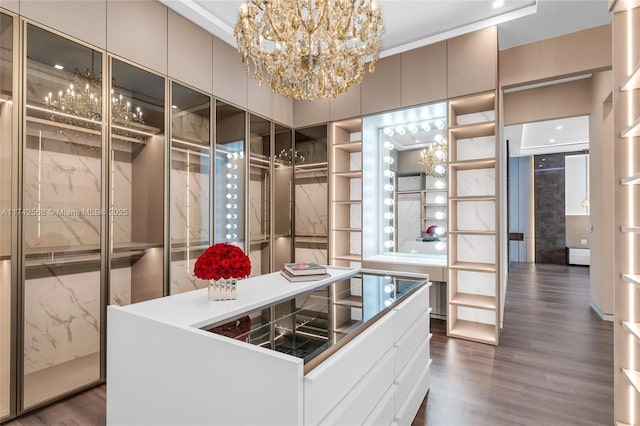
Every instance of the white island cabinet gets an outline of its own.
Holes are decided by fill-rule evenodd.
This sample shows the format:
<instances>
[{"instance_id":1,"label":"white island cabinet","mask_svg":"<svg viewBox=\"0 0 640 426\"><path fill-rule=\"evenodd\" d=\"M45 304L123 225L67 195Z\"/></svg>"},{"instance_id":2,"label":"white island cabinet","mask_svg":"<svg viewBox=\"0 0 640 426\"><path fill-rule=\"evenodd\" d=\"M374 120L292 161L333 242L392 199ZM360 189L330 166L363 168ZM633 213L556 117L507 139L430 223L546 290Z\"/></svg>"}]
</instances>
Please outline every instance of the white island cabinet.
<instances>
[{"instance_id":1,"label":"white island cabinet","mask_svg":"<svg viewBox=\"0 0 640 426\"><path fill-rule=\"evenodd\" d=\"M331 277L320 281L291 283L277 273L240 280L237 300L209 302L205 289L122 307L108 307L107 358L107 425L345 425L368 424L375 425L410 424L429 389L429 277L422 275L328 267ZM221 335L222 330L233 333L233 338Z\"/></svg>"}]
</instances>

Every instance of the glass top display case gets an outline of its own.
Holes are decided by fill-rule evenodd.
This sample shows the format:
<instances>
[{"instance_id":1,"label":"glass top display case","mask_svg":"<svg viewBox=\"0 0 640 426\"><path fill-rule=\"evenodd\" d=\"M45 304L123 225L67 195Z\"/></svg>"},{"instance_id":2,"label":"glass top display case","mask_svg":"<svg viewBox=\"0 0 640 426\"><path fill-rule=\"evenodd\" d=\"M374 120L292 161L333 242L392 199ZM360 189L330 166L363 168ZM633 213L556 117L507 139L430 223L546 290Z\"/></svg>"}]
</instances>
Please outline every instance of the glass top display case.
<instances>
[{"instance_id":1,"label":"glass top display case","mask_svg":"<svg viewBox=\"0 0 640 426\"><path fill-rule=\"evenodd\" d=\"M413 293L429 282L427 277L407 276L370 271L362 271L350 278L328 284L314 290L253 311L242 317L204 327L205 330L303 359L305 374L369 327Z\"/></svg>"}]
</instances>

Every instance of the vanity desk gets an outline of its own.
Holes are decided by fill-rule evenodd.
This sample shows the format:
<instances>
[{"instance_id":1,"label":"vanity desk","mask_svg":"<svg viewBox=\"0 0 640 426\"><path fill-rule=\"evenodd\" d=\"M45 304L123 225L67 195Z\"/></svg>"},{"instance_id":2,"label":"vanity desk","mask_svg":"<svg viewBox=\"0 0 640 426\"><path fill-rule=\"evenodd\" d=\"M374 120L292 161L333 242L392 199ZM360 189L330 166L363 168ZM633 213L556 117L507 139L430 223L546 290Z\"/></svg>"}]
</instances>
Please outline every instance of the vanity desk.
<instances>
[{"instance_id":1,"label":"vanity desk","mask_svg":"<svg viewBox=\"0 0 640 426\"><path fill-rule=\"evenodd\" d=\"M411 424L429 388L430 343L429 322L429 275L334 267L328 267L329 278L317 281L292 283L276 273L240 280L236 300L209 302L204 289L126 306L109 306L107 341L107 425L250 424L297 425L334 424ZM249 325L228 337L217 334L221 329L231 330L240 323Z\"/></svg>"}]
</instances>

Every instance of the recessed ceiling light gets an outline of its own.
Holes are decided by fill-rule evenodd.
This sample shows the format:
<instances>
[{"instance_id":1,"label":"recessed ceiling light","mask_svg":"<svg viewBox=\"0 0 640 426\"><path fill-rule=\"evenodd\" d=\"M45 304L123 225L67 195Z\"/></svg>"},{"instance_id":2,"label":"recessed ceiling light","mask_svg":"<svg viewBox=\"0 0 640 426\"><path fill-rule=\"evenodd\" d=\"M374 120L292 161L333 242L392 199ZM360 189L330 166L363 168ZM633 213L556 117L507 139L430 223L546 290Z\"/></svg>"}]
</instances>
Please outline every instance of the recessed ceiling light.
<instances>
[{"instance_id":1,"label":"recessed ceiling light","mask_svg":"<svg viewBox=\"0 0 640 426\"><path fill-rule=\"evenodd\" d=\"M556 126L556 130L562 130L563 127L561 125L557 125L559 126Z\"/></svg>"},{"instance_id":2,"label":"recessed ceiling light","mask_svg":"<svg viewBox=\"0 0 640 426\"><path fill-rule=\"evenodd\" d=\"M172 105L173 110L174 109L175 109L179 108L175 105Z\"/></svg>"},{"instance_id":3,"label":"recessed ceiling light","mask_svg":"<svg viewBox=\"0 0 640 426\"><path fill-rule=\"evenodd\" d=\"M64 66L57 64L55 64L54 67L55 68L59 70L63 70L64 68Z\"/></svg>"},{"instance_id":4,"label":"recessed ceiling light","mask_svg":"<svg viewBox=\"0 0 640 426\"><path fill-rule=\"evenodd\" d=\"M503 6L504 4L504 0L495 0L492 5L493 5L493 8L498 8Z\"/></svg>"}]
</instances>

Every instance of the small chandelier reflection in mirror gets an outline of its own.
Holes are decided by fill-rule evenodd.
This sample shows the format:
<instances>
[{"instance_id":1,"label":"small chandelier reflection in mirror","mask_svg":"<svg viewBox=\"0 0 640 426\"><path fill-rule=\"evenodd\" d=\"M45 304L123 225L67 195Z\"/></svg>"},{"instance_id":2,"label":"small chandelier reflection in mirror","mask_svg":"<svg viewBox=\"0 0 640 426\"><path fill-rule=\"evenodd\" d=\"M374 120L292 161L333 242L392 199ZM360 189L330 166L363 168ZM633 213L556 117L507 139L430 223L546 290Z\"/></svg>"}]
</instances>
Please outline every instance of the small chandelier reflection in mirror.
<instances>
[{"instance_id":1,"label":"small chandelier reflection in mirror","mask_svg":"<svg viewBox=\"0 0 640 426\"><path fill-rule=\"evenodd\" d=\"M423 149L418 162L423 172L434 177L441 177L446 174L447 166L447 142L445 138L443 140L435 142L427 148Z\"/></svg>"},{"instance_id":2,"label":"small chandelier reflection in mirror","mask_svg":"<svg viewBox=\"0 0 640 426\"><path fill-rule=\"evenodd\" d=\"M294 160L297 162L303 162L307 159L296 151L295 152L290 148L287 150L283 148L276 156L276 159L281 161L284 164L292 164Z\"/></svg>"},{"instance_id":3,"label":"small chandelier reflection in mirror","mask_svg":"<svg viewBox=\"0 0 640 426\"><path fill-rule=\"evenodd\" d=\"M365 62L369 61L369 72L373 74L379 54L384 27L379 7L374 0L244 0L240 7L238 20L234 32L243 63L249 73L249 62L253 63L255 77L261 85L265 80L274 93L300 100L314 100L336 96L348 90L351 85L361 83L365 73Z\"/></svg>"}]
</instances>

